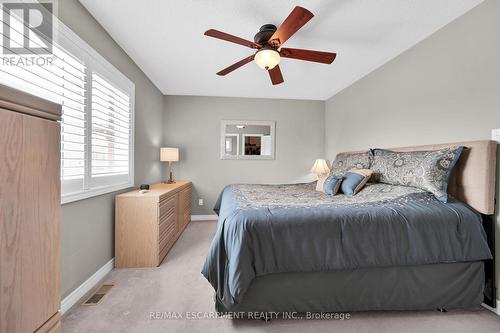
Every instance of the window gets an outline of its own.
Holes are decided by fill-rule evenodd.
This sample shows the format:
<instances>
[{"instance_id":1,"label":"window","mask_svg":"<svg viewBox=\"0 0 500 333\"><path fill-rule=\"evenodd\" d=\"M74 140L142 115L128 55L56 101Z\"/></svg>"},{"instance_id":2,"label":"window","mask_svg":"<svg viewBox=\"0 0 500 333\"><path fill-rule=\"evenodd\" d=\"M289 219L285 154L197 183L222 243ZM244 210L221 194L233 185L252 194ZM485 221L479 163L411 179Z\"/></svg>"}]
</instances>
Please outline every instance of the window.
<instances>
[{"instance_id":1,"label":"window","mask_svg":"<svg viewBox=\"0 0 500 333\"><path fill-rule=\"evenodd\" d=\"M36 54L2 54L3 58L8 57L9 61L2 60L0 64L0 83L33 94L62 105L61 142L61 185L62 203L65 203L133 186L134 98L135 85L65 26L58 21L54 32L58 38L52 44L52 53L44 56ZM1 24L0 42L3 48L4 27L10 28L9 47L20 47L23 40L24 24L18 15L11 14L9 25ZM46 47L48 41L33 34L29 34L29 43L41 47ZM3 16L0 11L1 21Z\"/></svg>"}]
</instances>

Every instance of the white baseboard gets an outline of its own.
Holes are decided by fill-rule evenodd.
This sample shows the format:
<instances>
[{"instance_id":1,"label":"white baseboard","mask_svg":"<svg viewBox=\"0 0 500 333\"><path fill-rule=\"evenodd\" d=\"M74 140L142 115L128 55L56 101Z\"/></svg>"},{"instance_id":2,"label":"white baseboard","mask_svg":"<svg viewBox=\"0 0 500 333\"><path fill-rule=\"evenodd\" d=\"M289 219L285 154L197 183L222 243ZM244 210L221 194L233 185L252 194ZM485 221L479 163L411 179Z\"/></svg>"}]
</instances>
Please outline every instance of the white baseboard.
<instances>
[{"instance_id":1,"label":"white baseboard","mask_svg":"<svg viewBox=\"0 0 500 333\"><path fill-rule=\"evenodd\" d=\"M191 221L210 221L217 220L218 218L218 216L214 214L210 215L191 215Z\"/></svg>"},{"instance_id":2,"label":"white baseboard","mask_svg":"<svg viewBox=\"0 0 500 333\"><path fill-rule=\"evenodd\" d=\"M77 303L103 279L107 274L113 270L114 266L114 258L109 261L90 277L77 288L61 301L61 309L60 311L62 316L66 312Z\"/></svg>"},{"instance_id":3,"label":"white baseboard","mask_svg":"<svg viewBox=\"0 0 500 333\"><path fill-rule=\"evenodd\" d=\"M492 308L489 306L483 303L482 306L491 311L500 316L500 301L498 298L496 301L496 308Z\"/></svg>"}]
</instances>

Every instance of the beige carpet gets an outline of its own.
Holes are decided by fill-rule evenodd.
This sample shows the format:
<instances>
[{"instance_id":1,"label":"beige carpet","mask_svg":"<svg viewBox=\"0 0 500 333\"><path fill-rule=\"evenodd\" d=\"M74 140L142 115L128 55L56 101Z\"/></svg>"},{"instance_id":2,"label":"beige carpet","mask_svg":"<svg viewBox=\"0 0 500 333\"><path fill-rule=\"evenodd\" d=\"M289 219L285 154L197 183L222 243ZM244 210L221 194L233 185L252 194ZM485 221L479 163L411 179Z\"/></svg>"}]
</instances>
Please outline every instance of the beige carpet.
<instances>
[{"instance_id":1,"label":"beige carpet","mask_svg":"<svg viewBox=\"0 0 500 333\"><path fill-rule=\"evenodd\" d=\"M152 269L125 269L113 271L105 281L116 285L98 306L76 306L63 317L62 332L82 332L86 333L101 332L267 332L422 332L435 332L500 332L500 317L482 308L466 311L451 311L445 314L434 311L396 312L352 312L350 320L273 320L267 323L260 320L201 319L186 319L187 313L197 312L208 313L214 311L212 286L199 274L216 227L216 222L192 222L170 252L160 267ZM164 318L164 313L175 313L182 315L184 319L172 319ZM160 312L155 319L151 319L151 312Z\"/></svg>"}]
</instances>

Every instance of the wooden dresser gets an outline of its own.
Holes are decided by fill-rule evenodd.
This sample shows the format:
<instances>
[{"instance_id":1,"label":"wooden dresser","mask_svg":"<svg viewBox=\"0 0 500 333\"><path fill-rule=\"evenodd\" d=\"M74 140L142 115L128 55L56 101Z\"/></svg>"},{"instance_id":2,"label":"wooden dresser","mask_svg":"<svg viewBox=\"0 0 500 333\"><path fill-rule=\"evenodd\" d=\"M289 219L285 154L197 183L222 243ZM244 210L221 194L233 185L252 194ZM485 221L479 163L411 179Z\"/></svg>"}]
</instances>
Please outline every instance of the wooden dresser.
<instances>
[{"instance_id":1,"label":"wooden dresser","mask_svg":"<svg viewBox=\"0 0 500 333\"><path fill-rule=\"evenodd\" d=\"M60 327L60 215L60 132L61 106L7 87L0 85L0 333L35 332L60 332Z\"/></svg>"},{"instance_id":2,"label":"wooden dresser","mask_svg":"<svg viewBox=\"0 0 500 333\"><path fill-rule=\"evenodd\" d=\"M116 196L115 205L115 268L143 267L158 267L175 242L184 230L191 219L192 184L188 181L179 180L172 184L154 184L147 193L142 194L137 190L121 194Z\"/></svg>"}]
</instances>

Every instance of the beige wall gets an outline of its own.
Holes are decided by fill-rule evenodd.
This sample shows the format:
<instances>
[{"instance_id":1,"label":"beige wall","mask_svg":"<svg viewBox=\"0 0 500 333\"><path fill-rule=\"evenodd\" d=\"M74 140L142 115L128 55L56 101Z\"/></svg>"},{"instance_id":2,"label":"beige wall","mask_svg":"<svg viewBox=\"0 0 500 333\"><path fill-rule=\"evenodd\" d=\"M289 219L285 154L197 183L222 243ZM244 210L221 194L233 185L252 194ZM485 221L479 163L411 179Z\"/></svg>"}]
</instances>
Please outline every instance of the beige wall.
<instances>
[{"instance_id":1,"label":"beige wall","mask_svg":"<svg viewBox=\"0 0 500 333\"><path fill-rule=\"evenodd\" d=\"M209 97L180 96L165 96L164 133L164 144L180 148L180 162L174 164L174 176L192 180L194 184L193 199L193 214L214 214L212 210L218 195L225 185L233 183L287 183L311 179L309 171L316 158L321 158L324 153L324 102L312 101ZM276 120L276 160L220 160L220 121L233 119L250 120ZM198 198L203 198L205 202L204 206L198 206Z\"/></svg>"},{"instance_id":2,"label":"beige wall","mask_svg":"<svg viewBox=\"0 0 500 333\"><path fill-rule=\"evenodd\" d=\"M133 82L136 88L135 97L135 184L159 182L160 176L160 164L158 160L158 152L162 137L163 95L119 46L114 41L77 0L60 0L59 17L71 29ZM66 296L99 269L107 262L114 257L114 193L62 205L62 236L62 297Z\"/></svg>"},{"instance_id":3,"label":"beige wall","mask_svg":"<svg viewBox=\"0 0 500 333\"><path fill-rule=\"evenodd\" d=\"M490 139L491 129L500 127L500 0L486 0L485 2L411 49L327 101L325 119L326 136L325 149L327 157L332 158L337 152L345 150L364 149L371 147L388 147L469 140ZM499 264L500 260L500 221L497 221L497 276L500 280Z\"/></svg>"}]
</instances>

